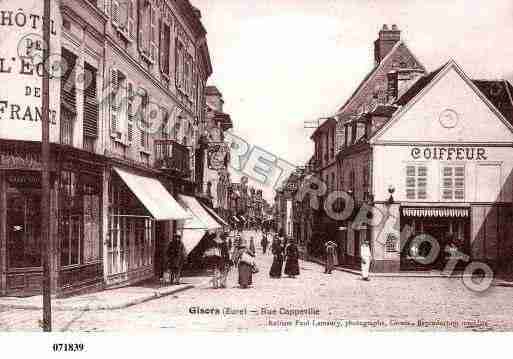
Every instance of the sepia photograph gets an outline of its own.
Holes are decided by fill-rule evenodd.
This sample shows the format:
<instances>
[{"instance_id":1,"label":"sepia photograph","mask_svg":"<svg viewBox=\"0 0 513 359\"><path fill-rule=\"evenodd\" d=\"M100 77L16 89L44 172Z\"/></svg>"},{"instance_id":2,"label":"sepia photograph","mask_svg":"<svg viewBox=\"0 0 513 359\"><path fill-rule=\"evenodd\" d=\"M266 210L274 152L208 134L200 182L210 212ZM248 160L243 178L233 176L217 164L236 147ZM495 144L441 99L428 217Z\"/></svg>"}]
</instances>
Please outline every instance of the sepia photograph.
<instances>
[{"instance_id":1,"label":"sepia photograph","mask_svg":"<svg viewBox=\"0 0 513 359\"><path fill-rule=\"evenodd\" d=\"M509 0L477 1L441 0L0 0L0 345L8 344L10 335L47 332L83 335L117 333L166 333L159 347L183 334L292 335L299 333L353 334L478 335L513 331L513 2ZM79 340L60 341L46 335L49 352L84 352L88 346Z\"/></svg>"}]
</instances>

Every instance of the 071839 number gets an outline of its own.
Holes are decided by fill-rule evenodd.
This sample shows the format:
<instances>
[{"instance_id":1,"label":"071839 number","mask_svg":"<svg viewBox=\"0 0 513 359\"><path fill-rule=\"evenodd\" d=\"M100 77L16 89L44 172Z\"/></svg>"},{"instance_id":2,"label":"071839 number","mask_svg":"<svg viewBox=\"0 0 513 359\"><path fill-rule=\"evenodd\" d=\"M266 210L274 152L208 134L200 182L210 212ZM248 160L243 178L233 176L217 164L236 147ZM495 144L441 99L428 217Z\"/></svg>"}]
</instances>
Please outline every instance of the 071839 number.
<instances>
[{"instance_id":1,"label":"071839 number","mask_svg":"<svg viewBox=\"0 0 513 359\"><path fill-rule=\"evenodd\" d=\"M84 344L80 343L54 343L52 347L54 352L79 352L84 351L85 347Z\"/></svg>"}]
</instances>

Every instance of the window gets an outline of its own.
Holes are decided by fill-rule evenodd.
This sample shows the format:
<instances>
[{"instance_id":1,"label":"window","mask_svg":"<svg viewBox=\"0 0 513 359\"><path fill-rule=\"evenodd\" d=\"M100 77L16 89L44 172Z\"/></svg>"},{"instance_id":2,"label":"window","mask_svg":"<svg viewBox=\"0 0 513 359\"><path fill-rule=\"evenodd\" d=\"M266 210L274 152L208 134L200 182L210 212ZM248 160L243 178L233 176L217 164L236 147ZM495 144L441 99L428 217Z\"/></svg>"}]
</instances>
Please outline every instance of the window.
<instances>
[{"instance_id":1,"label":"window","mask_svg":"<svg viewBox=\"0 0 513 359\"><path fill-rule=\"evenodd\" d=\"M427 199L427 176L428 170L426 165L420 165L412 164L406 166L406 198L411 200L418 199Z\"/></svg>"},{"instance_id":2,"label":"window","mask_svg":"<svg viewBox=\"0 0 513 359\"><path fill-rule=\"evenodd\" d=\"M152 58L152 52L157 50L152 49L152 45L155 46L156 42L155 25L153 17L154 13L150 2L146 0L139 0L138 32L138 46L140 51L144 56L144 58L150 61L154 61L154 58Z\"/></svg>"},{"instance_id":3,"label":"window","mask_svg":"<svg viewBox=\"0 0 513 359\"><path fill-rule=\"evenodd\" d=\"M8 175L7 176L6 226L7 244L7 263L9 268L14 268L37 267L41 266L41 199L40 174L17 173Z\"/></svg>"},{"instance_id":4,"label":"window","mask_svg":"<svg viewBox=\"0 0 513 359\"><path fill-rule=\"evenodd\" d=\"M442 168L442 179L441 183L442 199L447 200L465 200L465 167L460 165L461 166L452 166L444 165Z\"/></svg>"},{"instance_id":5,"label":"window","mask_svg":"<svg viewBox=\"0 0 513 359\"><path fill-rule=\"evenodd\" d=\"M175 50L175 77L176 85L178 89L184 90L184 57L183 59L184 48L183 44L180 42L178 38L176 39Z\"/></svg>"},{"instance_id":6,"label":"window","mask_svg":"<svg viewBox=\"0 0 513 359\"><path fill-rule=\"evenodd\" d=\"M139 114L139 119L140 141L140 146L145 150L149 148L149 124L148 120L149 112L148 114L149 106L150 101L149 96L146 90L141 89L141 102Z\"/></svg>"},{"instance_id":7,"label":"window","mask_svg":"<svg viewBox=\"0 0 513 359\"><path fill-rule=\"evenodd\" d=\"M61 172L60 180L59 184L60 188L60 205L59 228L59 235L61 239L61 266L76 265L95 261L100 259L100 209L101 181L98 176L66 170Z\"/></svg>"},{"instance_id":8,"label":"window","mask_svg":"<svg viewBox=\"0 0 513 359\"><path fill-rule=\"evenodd\" d=\"M83 100L84 109L83 130L84 138L89 138L96 139L98 135L99 104L97 100L97 83L96 79L98 70L86 62L84 66L85 81L84 82L85 87Z\"/></svg>"},{"instance_id":9,"label":"window","mask_svg":"<svg viewBox=\"0 0 513 359\"><path fill-rule=\"evenodd\" d=\"M170 74L170 38L171 35L170 30L170 26L161 20L160 25L160 62L161 72L168 78Z\"/></svg>"}]
</instances>

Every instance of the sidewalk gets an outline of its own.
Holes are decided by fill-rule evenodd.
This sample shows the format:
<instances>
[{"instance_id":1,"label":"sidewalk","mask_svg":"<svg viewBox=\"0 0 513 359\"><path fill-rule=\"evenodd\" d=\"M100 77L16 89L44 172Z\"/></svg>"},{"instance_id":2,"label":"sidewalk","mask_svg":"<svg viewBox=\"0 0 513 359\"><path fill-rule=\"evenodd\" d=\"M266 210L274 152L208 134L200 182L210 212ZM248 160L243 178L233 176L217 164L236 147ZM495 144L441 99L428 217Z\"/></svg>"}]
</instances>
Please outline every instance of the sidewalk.
<instances>
[{"instance_id":1,"label":"sidewalk","mask_svg":"<svg viewBox=\"0 0 513 359\"><path fill-rule=\"evenodd\" d=\"M205 276L198 276L196 277L188 277L182 278L182 284L161 286L159 282L155 280L141 283L131 286L105 290L94 293L74 296L67 298L52 299L52 310L61 311L94 311L120 309L125 308L151 300L174 294L203 285L211 279ZM42 310L42 295L27 297L0 297L0 309L13 309Z\"/></svg>"},{"instance_id":2,"label":"sidewalk","mask_svg":"<svg viewBox=\"0 0 513 359\"><path fill-rule=\"evenodd\" d=\"M470 278L472 275L466 275L460 271L455 272L449 276L444 274L438 270L434 270L430 271L406 271L386 273L382 273L370 272L370 277L382 278L393 277L405 277L428 278L463 278L464 276ZM493 282L493 286L513 287L513 276L507 277L497 274ZM356 269L346 267L341 265L337 265L333 269L359 276L361 275L361 271ZM303 260L315 263L323 266L325 265L324 261L313 257Z\"/></svg>"}]
</instances>

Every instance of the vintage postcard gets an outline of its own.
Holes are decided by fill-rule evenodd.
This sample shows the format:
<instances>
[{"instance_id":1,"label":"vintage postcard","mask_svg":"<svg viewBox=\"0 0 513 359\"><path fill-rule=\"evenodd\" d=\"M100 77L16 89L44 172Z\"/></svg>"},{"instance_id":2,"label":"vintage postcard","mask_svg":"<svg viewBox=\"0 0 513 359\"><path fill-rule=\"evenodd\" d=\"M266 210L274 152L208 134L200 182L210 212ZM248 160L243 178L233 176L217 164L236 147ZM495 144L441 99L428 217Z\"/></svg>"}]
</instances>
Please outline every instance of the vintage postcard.
<instances>
[{"instance_id":1,"label":"vintage postcard","mask_svg":"<svg viewBox=\"0 0 513 359\"><path fill-rule=\"evenodd\" d=\"M509 0L477 1L443 0L422 1L396 0L0 0L0 332L123 332L144 331L232 333L357 332L510 332L513 328L513 3ZM54 343L52 350L58 352L84 351L83 343Z\"/></svg>"}]
</instances>

